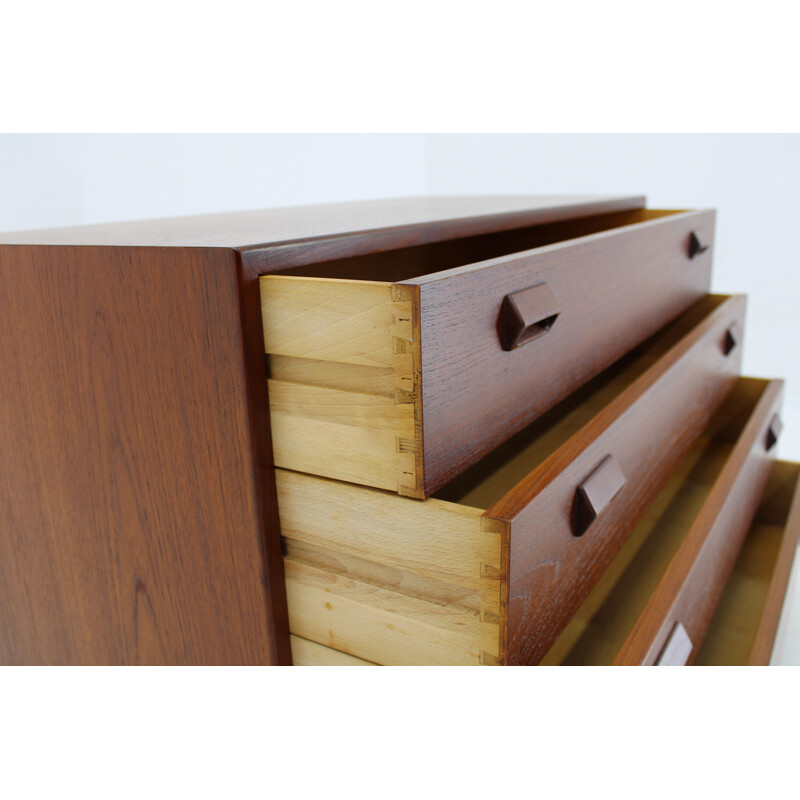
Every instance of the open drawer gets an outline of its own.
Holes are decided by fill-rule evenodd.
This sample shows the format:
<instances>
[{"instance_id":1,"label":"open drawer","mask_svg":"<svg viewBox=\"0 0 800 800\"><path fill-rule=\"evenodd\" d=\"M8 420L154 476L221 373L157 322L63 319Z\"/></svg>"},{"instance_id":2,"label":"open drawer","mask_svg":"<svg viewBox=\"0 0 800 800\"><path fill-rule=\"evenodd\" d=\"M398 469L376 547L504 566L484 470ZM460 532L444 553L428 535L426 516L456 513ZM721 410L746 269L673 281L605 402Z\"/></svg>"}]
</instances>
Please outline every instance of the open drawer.
<instances>
[{"instance_id":1,"label":"open drawer","mask_svg":"<svg viewBox=\"0 0 800 800\"><path fill-rule=\"evenodd\" d=\"M694 663L698 665L765 665L769 663L800 534L800 464L779 461L774 464L764 495L704 640Z\"/></svg>"},{"instance_id":2,"label":"open drawer","mask_svg":"<svg viewBox=\"0 0 800 800\"><path fill-rule=\"evenodd\" d=\"M757 508L770 472L779 428L778 414L783 382L741 378L707 430L692 449L544 659L542 664L603 665L681 665L691 663L698 651Z\"/></svg>"},{"instance_id":3,"label":"open drawer","mask_svg":"<svg viewBox=\"0 0 800 800\"><path fill-rule=\"evenodd\" d=\"M429 499L421 502L383 491L280 469L275 470L283 540L290 630L294 635L370 662L385 664L538 664L737 381L745 298L707 296L685 314Z\"/></svg>"},{"instance_id":4,"label":"open drawer","mask_svg":"<svg viewBox=\"0 0 800 800\"><path fill-rule=\"evenodd\" d=\"M419 498L429 496L700 299L709 288L714 220L713 211L665 211L640 209L327 262L260 277L264 342L268 358L270 414L275 465L285 468L384 489Z\"/></svg>"}]
</instances>

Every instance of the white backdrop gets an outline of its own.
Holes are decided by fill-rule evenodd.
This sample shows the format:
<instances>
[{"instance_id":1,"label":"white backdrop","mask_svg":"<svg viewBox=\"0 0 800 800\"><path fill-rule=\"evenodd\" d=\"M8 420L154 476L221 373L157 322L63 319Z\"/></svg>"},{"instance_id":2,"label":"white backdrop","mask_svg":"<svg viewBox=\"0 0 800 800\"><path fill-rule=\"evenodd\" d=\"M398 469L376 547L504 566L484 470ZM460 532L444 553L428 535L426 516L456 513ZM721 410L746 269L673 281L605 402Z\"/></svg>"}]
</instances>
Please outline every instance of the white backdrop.
<instances>
[{"instance_id":1,"label":"white backdrop","mask_svg":"<svg viewBox=\"0 0 800 800\"><path fill-rule=\"evenodd\" d=\"M718 208L713 291L749 294L743 369L749 375L787 378L780 456L800 461L800 283L794 238L800 217L800 135L476 134L83 135L70 135L0 135L0 231L311 203L427 194L646 193L650 207ZM800 664L800 614L793 611L780 630L778 660ZM800 587L793 578L794 607L800 613Z\"/></svg>"}]
</instances>

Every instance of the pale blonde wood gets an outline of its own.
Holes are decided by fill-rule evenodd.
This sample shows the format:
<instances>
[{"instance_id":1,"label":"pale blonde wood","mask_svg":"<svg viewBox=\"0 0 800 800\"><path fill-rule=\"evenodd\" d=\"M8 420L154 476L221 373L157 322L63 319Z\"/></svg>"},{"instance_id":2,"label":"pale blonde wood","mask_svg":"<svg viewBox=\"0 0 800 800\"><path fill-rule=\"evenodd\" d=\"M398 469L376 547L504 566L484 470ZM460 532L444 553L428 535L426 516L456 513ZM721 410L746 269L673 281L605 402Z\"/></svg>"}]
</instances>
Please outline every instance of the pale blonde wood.
<instances>
[{"instance_id":1,"label":"pale blonde wood","mask_svg":"<svg viewBox=\"0 0 800 800\"><path fill-rule=\"evenodd\" d=\"M293 539L283 538L284 554L290 557L321 569L414 597L443 605L454 604L480 612L483 603L497 610L499 603L498 587L496 581L494 596L485 597L489 592L482 593L480 589L464 587L432 578L409 572L371 560L367 560L335 551L320 549Z\"/></svg>"},{"instance_id":2,"label":"pale blonde wood","mask_svg":"<svg viewBox=\"0 0 800 800\"><path fill-rule=\"evenodd\" d=\"M422 455L419 380L420 349L414 287L399 287L388 283L272 275L260 278L265 350L268 356L270 415L276 466L386 489L415 498L422 495Z\"/></svg>"},{"instance_id":3,"label":"pale blonde wood","mask_svg":"<svg viewBox=\"0 0 800 800\"><path fill-rule=\"evenodd\" d=\"M395 326L400 331L390 283L270 275L259 278L264 333L265 353L381 367L394 367L392 337L397 334L411 340L410 321L401 332L394 334Z\"/></svg>"},{"instance_id":4,"label":"pale blonde wood","mask_svg":"<svg viewBox=\"0 0 800 800\"><path fill-rule=\"evenodd\" d=\"M397 492L399 487L414 487L416 483L415 419L413 405L377 395L344 391L303 384L269 380L269 390L274 459L276 466L381 488Z\"/></svg>"},{"instance_id":5,"label":"pale blonde wood","mask_svg":"<svg viewBox=\"0 0 800 800\"><path fill-rule=\"evenodd\" d=\"M290 634L290 641L292 656L293 666L376 666L375 664L300 637Z\"/></svg>"},{"instance_id":6,"label":"pale blonde wood","mask_svg":"<svg viewBox=\"0 0 800 800\"><path fill-rule=\"evenodd\" d=\"M359 608L389 597L394 611L411 615L403 624L415 626L419 650L436 647L443 635L438 626L431 627L429 619L447 619L459 634L460 663L470 663L472 656L487 663L497 660L500 650L500 625L504 611L507 529L485 521L480 510L437 500L411 501L397 495L283 470L275 471L287 562L313 570L306 575L328 574L337 581L336 587L358 587ZM288 596L291 631L380 663L391 663L381 659L400 657L392 649L393 642L383 642L381 651L353 650L353 632L346 627L357 623L346 612L353 605L337 605L338 615L328 615L328 627L321 631L313 626L313 620L303 616L301 609L320 608L319 582L296 580ZM382 620L386 613L377 608L371 614ZM465 623L472 639L471 644L463 637ZM352 593L346 592L349 603L353 601ZM400 622L388 622L397 629ZM333 643L346 640L347 646Z\"/></svg>"},{"instance_id":7,"label":"pale blonde wood","mask_svg":"<svg viewBox=\"0 0 800 800\"><path fill-rule=\"evenodd\" d=\"M498 571L501 567L501 535L481 530L482 510L434 499L412 502L387 492L371 491L355 486L282 470L275 470L282 535L318 548L354 556L400 570L480 591L486 580L484 576L487 565Z\"/></svg>"},{"instance_id":8,"label":"pale blonde wood","mask_svg":"<svg viewBox=\"0 0 800 800\"><path fill-rule=\"evenodd\" d=\"M306 358L272 355L269 359L269 378L286 382L312 384L321 387L354 392L364 392L394 399L398 388L395 369L389 366L381 367L374 367Z\"/></svg>"},{"instance_id":9,"label":"pale blonde wood","mask_svg":"<svg viewBox=\"0 0 800 800\"><path fill-rule=\"evenodd\" d=\"M285 561L290 630L294 634L373 662L386 665L449 665L494 663L498 660L499 627L497 623L482 621L478 612L457 606L435 604L322 570L287 557Z\"/></svg>"}]
</instances>

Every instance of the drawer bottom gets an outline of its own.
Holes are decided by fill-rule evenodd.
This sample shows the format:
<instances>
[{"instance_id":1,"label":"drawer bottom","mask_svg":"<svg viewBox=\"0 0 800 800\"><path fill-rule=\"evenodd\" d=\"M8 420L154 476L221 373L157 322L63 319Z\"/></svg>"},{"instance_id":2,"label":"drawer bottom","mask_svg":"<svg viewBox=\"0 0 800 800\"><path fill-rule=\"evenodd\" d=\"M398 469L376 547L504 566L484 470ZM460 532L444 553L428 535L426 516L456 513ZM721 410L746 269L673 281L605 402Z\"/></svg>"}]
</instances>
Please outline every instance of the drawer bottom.
<instances>
[{"instance_id":1,"label":"drawer bottom","mask_svg":"<svg viewBox=\"0 0 800 800\"><path fill-rule=\"evenodd\" d=\"M776 462L763 499L718 606L695 664L715 666L736 665L767 665L770 659L800 532L800 463Z\"/></svg>"}]
</instances>

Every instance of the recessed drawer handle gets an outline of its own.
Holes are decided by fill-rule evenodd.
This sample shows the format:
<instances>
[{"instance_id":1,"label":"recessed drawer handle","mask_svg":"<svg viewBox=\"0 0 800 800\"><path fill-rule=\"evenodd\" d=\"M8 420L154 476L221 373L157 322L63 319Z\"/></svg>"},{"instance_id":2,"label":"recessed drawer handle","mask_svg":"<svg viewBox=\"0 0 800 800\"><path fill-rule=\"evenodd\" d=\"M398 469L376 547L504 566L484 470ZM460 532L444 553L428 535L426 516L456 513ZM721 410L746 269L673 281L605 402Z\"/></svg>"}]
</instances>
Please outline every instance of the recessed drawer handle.
<instances>
[{"instance_id":1,"label":"recessed drawer handle","mask_svg":"<svg viewBox=\"0 0 800 800\"><path fill-rule=\"evenodd\" d=\"M502 307L502 345L504 350L510 351L549 332L561 311L554 294L546 282L537 285L505 296Z\"/></svg>"},{"instance_id":2,"label":"recessed drawer handle","mask_svg":"<svg viewBox=\"0 0 800 800\"><path fill-rule=\"evenodd\" d=\"M782 422L778 414L776 412L771 419L767 430L766 445L766 450L769 451L774 447L778 440L783 427Z\"/></svg>"},{"instance_id":3,"label":"recessed drawer handle","mask_svg":"<svg viewBox=\"0 0 800 800\"><path fill-rule=\"evenodd\" d=\"M625 478L617 462L612 455L607 455L583 483L577 489L575 500L575 515L573 532L575 536L582 536L598 516L609 504L625 483Z\"/></svg>"},{"instance_id":4,"label":"recessed drawer handle","mask_svg":"<svg viewBox=\"0 0 800 800\"><path fill-rule=\"evenodd\" d=\"M734 321L726 331L723 344L723 353L727 356L735 349L741 337L740 330L740 326L738 321Z\"/></svg>"},{"instance_id":5,"label":"recessed drawer handle","mask_svg":"<svg viewBox=\"0 0 800 800\"><path fill-rule=\"evenodd\" d=\"M708 251L710 245L702 243L696 232L692 231L689 238L689 258L692 259L696 256Z\"/></svg>"}]
</instances>

